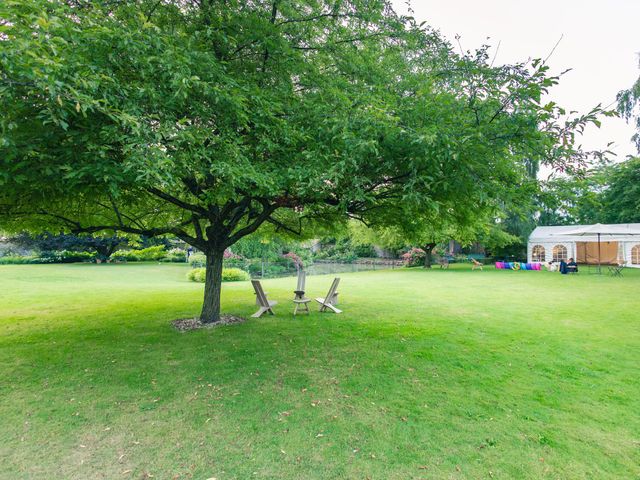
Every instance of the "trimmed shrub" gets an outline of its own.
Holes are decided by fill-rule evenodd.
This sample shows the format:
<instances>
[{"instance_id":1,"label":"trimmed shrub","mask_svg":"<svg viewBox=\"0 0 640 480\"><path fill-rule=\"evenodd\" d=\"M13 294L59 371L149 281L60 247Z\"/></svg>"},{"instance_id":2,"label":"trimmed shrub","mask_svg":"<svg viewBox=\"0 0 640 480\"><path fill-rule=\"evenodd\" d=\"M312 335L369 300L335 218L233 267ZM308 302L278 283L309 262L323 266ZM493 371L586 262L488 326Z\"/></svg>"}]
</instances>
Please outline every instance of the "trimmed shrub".
<instances>
[{"instance_id":1,"label":"trimmed shrub","mask_svg":"<svg viewBox=\"0 0 640 480\"><path fill-rule=\"evenodd\" d=\"M194 282L204 283L205 281L206 269L204 268L194 268L187 273L187 279Z\"/></svg>"},{"instance_id":2,"label":"trimmed shrub","mask_svg":"<svg viewBox=\"0 0 640 480\"><path fill-rule=\"evenodd\" d=\"M246 271L236 268L223 268L222 275L222 281L228 281L226 282L235 281L246 281L250 279L250 275Z\"/></svg>"},{"instance_id":3,"label":"trimmed shrub","mask_svg":"<svg viewBox=\"0 0 640 480\"><path fill-rule=\"evenodd\" d=\"M129 261L133 262L138 261L159 261L168 255L167 253L162 245L158 245L139 250L117 250L111 257L112 259L118 261Z\"/></svg>"},{"instance_id":4,"label":"trimmed shrub","mask_svg":"<svg viewBox=\"0 0 640 480\"><path fill-rule=\"evenodd\" d=\"M156 261L160 260L165 257L167 253L162 245L158 245L139 250L133 250L134 254L138 261Z\"/></svg>"},{"instance_id":5,"label":"trimmed shrub","mask_svg":"<svg viewBox=\"0 0 640 480\"><path fill-rule=\"evenodd\" d=\"M222 282L241 281L245 281L250 279L250 275L245 271L240 269L234 268L223 268L222 275ZM191 270L187 273L187 278L191 281L202 283L206 282L205 281L206 275L206 268L200 267L202 268L195 268Z\"/></svg>"}]
</instances>

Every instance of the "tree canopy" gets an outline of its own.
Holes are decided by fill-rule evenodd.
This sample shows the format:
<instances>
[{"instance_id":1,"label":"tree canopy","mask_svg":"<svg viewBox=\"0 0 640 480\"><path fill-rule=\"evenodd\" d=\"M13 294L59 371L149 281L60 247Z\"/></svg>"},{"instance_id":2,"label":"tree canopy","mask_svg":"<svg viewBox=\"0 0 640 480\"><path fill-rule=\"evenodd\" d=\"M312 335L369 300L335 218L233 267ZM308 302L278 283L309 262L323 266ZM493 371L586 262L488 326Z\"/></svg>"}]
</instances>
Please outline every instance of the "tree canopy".
<instances>
[{"instance_id":1,"label":"tree canopy","mask_svg":"<svg viewBox=\"0 0 640 480\"><path fill-rule=\"evenodd\" d=\"M631 139L635 142L638 151L640 154L640 76L633 85L628 89L622 91L617 95L618 105L618 110L621 115L628 120L635 119L636 132ZM640 64L640 55L639 57L639 66Z\"/></svg>"},{"instance_id":2,"label":"tree canopy","mask_svg":"<svg viewBox=\"0 0 640 480\"><path fill-rule=\"evenodd\" d=\"M571 176L559 178L546 182L539 197L540 213L539 223L545 225L608 223L640 223L640 158L631 158L619 163L601 165L579 176Z\"/></svg>"},{"instance_id":3,"label":"tree canopy","mask_svg":"<svg viewBox=\"0 0 640 480\"><path fill-rule=\"evenodd\" d=\"M585 161L587 154L574 146L576 132L597 119L599 107L581 117L565 120L562 108L540 102L545 92L557 82L543 61L493 67L485 49L458 55L436 32L394 12L389 2L361 0L328 1L240 0L102 1L29 0L3 2L0 12L0 108L0 213L3 230L119 232L152 236L173 234L207 254L207 278L201 319L208 323L219 319L220 277L224 250L268 222L281 231L298 232L316 221L328 226L353 218L380 225L404 223L403 210L419 211L426 220L444 216L461 220L501 208L499 199L517 189L531 162L546 162L562 169Z\"/></svg>"}]
</instances>

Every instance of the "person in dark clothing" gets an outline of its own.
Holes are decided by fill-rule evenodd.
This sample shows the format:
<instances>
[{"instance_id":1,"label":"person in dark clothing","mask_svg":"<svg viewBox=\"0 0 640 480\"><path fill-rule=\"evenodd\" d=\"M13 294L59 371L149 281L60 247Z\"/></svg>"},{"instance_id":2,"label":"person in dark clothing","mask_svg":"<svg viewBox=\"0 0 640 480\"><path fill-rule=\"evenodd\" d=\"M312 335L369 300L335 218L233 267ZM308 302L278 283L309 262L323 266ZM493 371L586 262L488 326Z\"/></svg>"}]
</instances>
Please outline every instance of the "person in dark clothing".
<instances>
[{"instance_id":1,"label":"person in dark clothing","mask_svg":"<svg viewBox=\"0 0 640 480\"><path fill-rule=\"evenodd\" d=\"M566 268L568 273L577 273L578 271L578 266L576 262L575 262L573 258L570 258L568 263L566 264Z\"/></svg>"},{"instance_id":2,"label":"person in dark clothing","mask_svg":"<svg viewBox=\"0 0 640 480\"><path fill-rule=\"evenodd\" d=\"M568 272L567 263L564 261L566 260L560 260L559 268L559 272L562 274L567 274Z\"/></svg>"}]
</instances>

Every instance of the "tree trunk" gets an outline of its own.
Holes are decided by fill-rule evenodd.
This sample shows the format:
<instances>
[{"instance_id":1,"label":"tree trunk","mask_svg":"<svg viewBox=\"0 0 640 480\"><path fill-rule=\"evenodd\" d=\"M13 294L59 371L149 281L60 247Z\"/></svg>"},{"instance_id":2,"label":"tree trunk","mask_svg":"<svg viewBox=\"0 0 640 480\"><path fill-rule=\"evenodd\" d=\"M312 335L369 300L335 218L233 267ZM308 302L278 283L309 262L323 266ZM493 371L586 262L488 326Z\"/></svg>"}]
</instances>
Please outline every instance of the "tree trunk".
<instances>
[{"instance_id":1,"label":"tree trunk","mask_svg":"<svg viewBox=\"0 0 640 480\"><path fill-rule=\"evenodd\" d=\"M424 264L424 268L431 268L432 264L432 258L433 250L437 244L433 243L429 243L424 246L425 256Z\"/></svg>"},{"instance_id":2,"label":"tree trunk","mask_svg":"<svg viewBox=\"0 0 640 480\"><path fill-rule=\"evenodd\" d=\"M119 241L115 241L111 242L107 242L103 244L98 244L93 246L93 248L97 254L96 258L101 260L101 261L106 263L110 258L111 256L116 250L120 243Z\"/></svg>"},{"instance_id":3,"label":"tree trunk","mask_svg":"<svg viewBox=\"0 0 640 480\"><path fill-rule=\"evenodd\" d=\"M110 255L108 255L106 250L107 250L105 246L97 245L99 246L94 246L94 250L95 250L97 255L96 256L97 263L99 263L106 262Z\"/></svg>"},{"instance_id":4,"label":"tree trunk","mask_svg":"<svg viewBox=\"0 0 640 480\"><path fill-rule=\"evenodd\" d=\"M93 247L97 254L95 259L97 259L104 263L106 263L110 257L113 252L108 246L102 245L98 245Z\"/></svg>"},{"instance_id":5,"label":"tree trunk","mask_svg":"<svg viewBox=\"0 0 640 480\"><path fill-rule=\"evenodd\" d=\"M206 253L206 271L205 280L204 299L200 319L201 323L214 323L220 320L220 306L221 288L224 251L214 251Z\"/></svg>"}]
</instances>

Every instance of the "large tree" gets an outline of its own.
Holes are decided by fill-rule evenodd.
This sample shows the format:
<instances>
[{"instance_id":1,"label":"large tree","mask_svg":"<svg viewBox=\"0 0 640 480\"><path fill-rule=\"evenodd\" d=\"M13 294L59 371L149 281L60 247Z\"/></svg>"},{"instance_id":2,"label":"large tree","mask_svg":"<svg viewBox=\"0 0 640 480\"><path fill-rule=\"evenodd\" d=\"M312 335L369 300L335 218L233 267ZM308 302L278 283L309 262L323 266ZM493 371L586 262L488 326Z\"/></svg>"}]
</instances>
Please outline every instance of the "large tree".
<instances>
[{"instance_id":1,"label":"large tree","mask_svg":"<svg viewBox=\"0 0 640 480\"><path fill-rule=\"evenodd\" d=\"M433 263L433 254L436 247L453 239L465 245L470 244L478 238L489 219L476 217L473 210L459 209L466 214L463 218L455 218L444 211L436 215L429 215L424 212L412 212L405 209L401 214L403 218L403 222L372 222L369 227L359 223L351 223L350 228L350 235L352 242L356 245L374 245L390 250L397 251L403 248L416 246L425 251L424 268L431 268Z\"/></svg>"},{"instance_id":2,"label":"large tree","mask_svg":"<svg viewBox=\"0 0 640 480\"><path fill-rule=\"evenodd\" d=\"M584 173L579 176L572 175L564 177L552 178L542 183L540 191L536 197L538 210L537 225L557 225L590 224L602 222L606 222L603 216L603 192L608 181L605 169L599 168Z\"/></svg>"},{"instance_id":3,"label":"large tree","mask_svg":"<svg viewBox=\"0 0 640 480\"><path fill-rule=\"evenodd\" d=\"M630 158L622 162L601 165L581 174L558 178L545 182L538 198L540 211L538 223L542 225L582 224L599 223L640 223L640 158Z\"/></svg>"},{"instance_id":4,"label":"large tree","mask_svg":"<svg viewBox=\"0 0 640 480\"><path fill-rule=\"evenodd\" d=\"M320 220L329 225L348 217L402 222L399 206L432 211L494 208L504 185L517 185L530 160L566 165L586 158L573 145L575 130L594 120L599 110L566 122L558 122L563 113L555 104L541 105L541 97L554 82L543 62L492 67L485 50L459 56L435 33L395 13L387 1L351 0L232 0L96 1L28 0L0 5L0 166L0 210L3 230L64 230L76 233L121 232L149 236L174 235L203 251L208 261L201 321L212 322L219 320L223 251L267 222L282 230L299 231L308 221Z\"/></svg>"}]
</instances>

